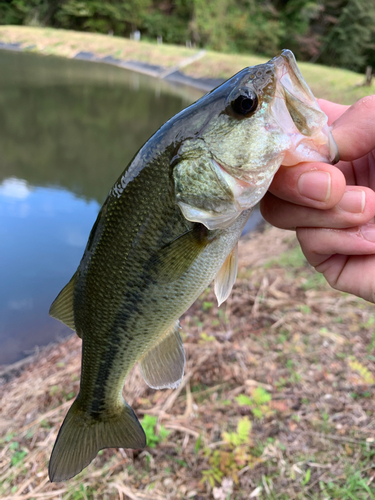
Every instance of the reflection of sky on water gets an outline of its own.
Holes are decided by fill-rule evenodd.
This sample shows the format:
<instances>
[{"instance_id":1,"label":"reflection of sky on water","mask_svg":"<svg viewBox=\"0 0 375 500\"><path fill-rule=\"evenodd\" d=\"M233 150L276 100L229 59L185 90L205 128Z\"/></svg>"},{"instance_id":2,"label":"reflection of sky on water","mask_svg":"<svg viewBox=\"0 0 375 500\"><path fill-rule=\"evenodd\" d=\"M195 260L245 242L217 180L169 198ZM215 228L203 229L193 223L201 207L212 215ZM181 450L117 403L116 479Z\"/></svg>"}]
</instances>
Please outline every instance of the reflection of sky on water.
<instances>
[{"instance_id":1,"label":"reflection of sky on water","mask_svg":"<svg viewBox=\"0 0 375 500\"><path fill-rule=\"evenodd\" d=\"M28 186L26 181L9 177L0 184L0 343L0 364L10 362L18 358L24 351L31 350L35 344L34 334L38 335L39 343L45 336L45 343L49 342L53 332L55 339L70 331L63 325L48 317L48 308L55 297L75 270L80 260L91 228L99 209L99 203L78 198L68 191L61 189Z\"/></svg>"}]
</instances>

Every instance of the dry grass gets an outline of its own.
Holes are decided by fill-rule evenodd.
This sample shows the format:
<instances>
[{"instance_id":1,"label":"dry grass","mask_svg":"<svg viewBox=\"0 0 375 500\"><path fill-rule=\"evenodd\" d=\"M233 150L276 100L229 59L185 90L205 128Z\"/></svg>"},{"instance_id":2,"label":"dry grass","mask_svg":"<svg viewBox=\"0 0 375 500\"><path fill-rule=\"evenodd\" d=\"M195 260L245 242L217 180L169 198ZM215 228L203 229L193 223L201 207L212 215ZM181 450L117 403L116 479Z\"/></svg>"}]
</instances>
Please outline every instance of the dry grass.
<instances>
[{"instance_id":1,"label":"dry grass","mask_svg":"<svg viewBox=\"0 0 375 500\"><path fill-rule=\"evenodd\" d=\"M0 410L0 495L3 500L49 499L129 499L133 500L216 499L351 499L374 498L375 374L373 306L351 296L331 290L308 265L298 249L294 234L268 228L264 233L254 235L241 243L239 277L229 301L218 310L212 291L208 289L186 314L182 322L188 362L183 384L175 391L153 391L144 384L136 368L126 382L124 394L140 418L156 416L159 422L147 437L157 445L141 451L104 450L87 469L74 479L57 485L47 482L47 463L58 428L78 388L80 363L80 340L75 336L53 349L49 349L20 375L0 387L2 404ZM242 441L234 438L239 421L247 429Z\"/></svg>"}]
</instances>

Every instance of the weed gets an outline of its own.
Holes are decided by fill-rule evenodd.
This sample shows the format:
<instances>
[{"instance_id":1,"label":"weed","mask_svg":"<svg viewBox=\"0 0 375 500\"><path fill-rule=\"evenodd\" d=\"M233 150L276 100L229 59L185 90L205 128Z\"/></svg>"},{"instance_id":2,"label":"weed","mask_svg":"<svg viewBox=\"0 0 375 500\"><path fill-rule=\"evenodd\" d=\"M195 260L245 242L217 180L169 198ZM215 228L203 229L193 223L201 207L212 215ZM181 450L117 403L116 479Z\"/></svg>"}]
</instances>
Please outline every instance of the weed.
<instances>
[{"instance_id":1,"label":"weed","mask_svg":"<svg viewBox=\"0 0 375 500\"><path fill-rule=\"evenodd\" d=\"M287 330L283 330L278 334L277 338L279 343L283 344L288 340L289 336L289 332Z\"/></svg>"},{"instance_id":2,"label":"weed","mask_svg":"<svg viewBox=\"0 0 375 500\"><path fill-rule=\"evenodd\" d=\"M351 392L350 395L352 399L365 398L369 398L371 397L371 393L368 391L364 391L362 392Z\"/></svg>"},{"instance_id":3,"label":"weed","mask_svg":"<svg viewBox=\"0 0 375 500\"><path fill-rule=\"evenodd\" d=\"M311 468L307 469L304 479L302 481L302 485L304 486L310 481L311 475L311 469L309 469Z\"/></svg>"},{"instance_id":4,"label":"weed","mask_svg":"<svg viewBox=\"0 0 375 500\"><path fill-rule=\"evenodd\" d=\"M215 337L211 335L207 335L207 333L203 332L200 335L199 345L200 344L204 344L208 342L212 342L215 341Z\"/></svg>"},{"instance_id":5,"label":"weed","mask_svg":"<svg viewBox=\"0 0 375 500\"><path fill-rule=\"evenodd\" d=\"M201 447L202 437L200 434L196 441L194 448L194 451L195 455L198 455L199 451Z\"/></svg>"},{"instance_id":6,"label":"weed","mask_svg":"<svg viewBox=\"0 0 375 500\"><path fill-rule=\"evenodd\" d=\"M288 381L283 377L280 377L275 383L276 388L280 391L282 391L287 384Z\"/></svg>"},{"instance_id":7,"label":"weed","mask_svg":"<svg viewBox=\"0 0 375 500\"><path fill-rule=\"evenodd\" d=\"M168 459L174 462L183 467L187 467L189 466L187 462L183 460L176 457L174 457L170 455L165 455L167 459Z\"/></svg>"},{"instance_id":8,"label":"weed","mask_svg":"<svg viewBox=\"0 0 375 500\"><path fill-rule=\"evenodd\" d=\"M13 453L11 459L11 465L15 466L16 465L21 462L25 457L27 455L28 451L24 448L20 450L19 448L19 444L17 441L13 441L9 446L9 449L14 452Z\"/></svg>"},{"instance_id":9,"label":"weed","mask_svg":"<svg viewBox=\"0 0 375 500\"><path fill-rule=\"evenodd\" d=\"M372 351L373 352L375 345L375 329L373 329L373 330L370 343L367 348L367 352L369 355Z\"/></svg>"},{"instance_id":10,"label":"weed","mask_svg":"<svg viewBox=\"0 0 375 500\"><path fill-rule=\"evenodd\" d=\"M73 487L70 491L69 500L87 500L93 498L93 494L94 492L92 488L82 483L77 486L77 490Z\"/></svg>"},{"instance_id":11,"label":"weed","mask_svg":"<svg viewBox=\"0 0 375 500\"><path fill-rule=\"evenodd\" d=\"M47 429L51 429L51 424L44 419L40 422L40 426L43 428Z\"/></svg>"},{"instance_id":12,"label":"weed","mask_svg":"<svg viewBox=\"0 0 375 500\"><path fill-rule=\"evenodd\" d=\"M281 254L277 259L278 260L273 259L268 262L265 267L271 267L276 264L284 268L288 268L295 269L300 268L305 266L307 262L305 257L302 252L299 246L298 246L293 249L287 251Z\"/></svg>"},{"instance_id":13,"label":"weed","mask_svg":"<svg viewBox=\"0 0 375 500\"><path fill-rule=\"evenodd\" d=\"M319 486L321 491L325 496L327 498L333 498L343 500L348 500L375 499L375 491L374 487L370 487L367 483L364 478L361 477L361 471L351 471L346 476L345 484L341 485L336 481L329 481L326 483L319 481Z\"/></svg>"},{"instance_id":14,"label":"weed","mask_svg":"<svg viewBox=\"0 0 375 500\"><path fill-rule=\"evenodd\" d=\"M147 441L147 445L151 448L155 448L157 444L161 442L166 439L166 438L170 433L164 426L160 425L157 432L156 426L157 428L157 422L158 418L155 416L151 416L146 414L142 420L142 425L146 435Z\"/></svg>"},{"instance_id":15,"label":"weed","mask_svg":"<svg viewBox=\"0 0 375 500\"><path fill-rule=\"evenodd\" d=\"M251 397L241 394L235 398L240 406L250 406L252 412L255 417L260 419L273 413L271 409L269 404L272 398L270 394L264 389L258 386L252 393Z\"/></svg>"},{"instance_id":16,"label":"weed","mask_svg":"<svg viewBox=\"0 0 375 500\"><path fill-rule=\"evenodd\" d=\"M201 482L207 481L212 488L225 477L231 477L237 485L239 482L238 474L243 467L253 465L260 460L249 453L252 442L250 434L252 426L250 421L246 416L238 421L236 432L223 432L222 437L224 441L224 445L220 449L214 450L207 448L204 450L204 454L208 461L210 468L202 471L202 478Z\"/></svg>"},{"instance_id":17,"label":"weed","mask_svg":"<svg viewBox=\"0 0 375 500\"><path fill-rule=\"evenodd\" d=\"M302 285L302 288L305 290L315 289L319 289L325 286L327 286L325 278L323 274L318 273L314 273L314 274L308 277Z\"/></svg>"},{"instance_id":18,"label":"weed","mask_svg":"<svg viewBox=\"0 0 375 500\"><path fill-rule=\"evenodd\" d=\"M303 314L309 314L311 313L311 309L308 305L302 304L303 305L299 305L298 308Z\"/></svg>"},{"instance_id":19,"label":"weed","mask_svg":"<svg viewBox=\"0 0 375 500\"><path fill-rule=\"evenodd\" d=\"M364 384L372 385L375 384L375 379L371 372L363 365L357 360L353 358L348 361L348 363L351 369L359 374Z\"/></svg>"},{"instance_id":20,"label":"weed","mask_svg":"<svg viewBox=\"0 0 375 500\"><path fill-rule=\"evenodd\" d=\"M4 440L5 442L9 442L14 438L15 434L14 433L10 433L6 435Z\"/></svg>"}]
</instances>

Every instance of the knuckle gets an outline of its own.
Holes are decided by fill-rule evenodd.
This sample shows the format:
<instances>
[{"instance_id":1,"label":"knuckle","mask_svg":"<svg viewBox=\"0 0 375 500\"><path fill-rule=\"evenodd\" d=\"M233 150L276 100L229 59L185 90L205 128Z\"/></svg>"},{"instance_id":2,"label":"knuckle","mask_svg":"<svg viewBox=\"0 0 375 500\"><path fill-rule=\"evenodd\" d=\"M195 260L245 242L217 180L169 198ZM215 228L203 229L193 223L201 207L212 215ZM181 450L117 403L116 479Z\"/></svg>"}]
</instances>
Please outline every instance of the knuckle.
<instances>
[{"instance_id":1,"label":"knuckle","mask_svg":"<svg viewBox=\"0 0 375 500\"><path fill-rule=\"evenodd\" d=\"M370 95L362 98L358 101L355 104L356 107L363 106L364 106L369 109L375 109L375 95Z\"/></svg>"}]
</instances>

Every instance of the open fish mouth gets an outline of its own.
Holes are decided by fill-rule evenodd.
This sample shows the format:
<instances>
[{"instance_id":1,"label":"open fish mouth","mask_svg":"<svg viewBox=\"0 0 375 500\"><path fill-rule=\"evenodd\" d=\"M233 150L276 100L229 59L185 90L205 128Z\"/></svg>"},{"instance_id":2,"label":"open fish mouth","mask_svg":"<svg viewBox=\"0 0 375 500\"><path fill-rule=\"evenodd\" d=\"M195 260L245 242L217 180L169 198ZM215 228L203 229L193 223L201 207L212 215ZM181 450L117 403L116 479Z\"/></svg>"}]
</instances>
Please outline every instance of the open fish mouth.
<instances>
[{"instance_id":1,"label":"open fish mouth","mask_svg":"<svg viewBox=\"0 0 375 500\"><path fill-rule=\"evenodd\" d=\"M290 50L284 50L272 60L276 71L277 81L273 111L281 126L291 139L292 147L286 153L282 163L286 166L294 165L302 161L321 162L336 164L339 160L339 153L330 128L327 123L327 117L321 110L315 98L300 72L293 54Z\"/></svg>"}]
</instances>

